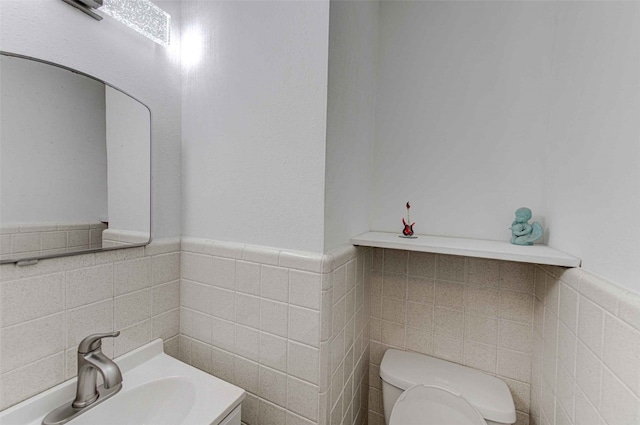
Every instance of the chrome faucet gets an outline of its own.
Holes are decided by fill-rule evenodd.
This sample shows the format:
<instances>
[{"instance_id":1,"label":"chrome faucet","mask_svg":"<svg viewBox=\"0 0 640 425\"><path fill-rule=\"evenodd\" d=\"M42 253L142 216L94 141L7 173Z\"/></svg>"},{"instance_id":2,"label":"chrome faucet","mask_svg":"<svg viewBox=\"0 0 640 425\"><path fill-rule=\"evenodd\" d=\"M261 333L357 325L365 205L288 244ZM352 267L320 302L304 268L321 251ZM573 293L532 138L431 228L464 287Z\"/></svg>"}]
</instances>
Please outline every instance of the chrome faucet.
<instances>
[{"instance_id":1,"label":"chrome faucet","mask_svg":"<svg viewBox=\"0 0 640 425\"><path fill-rule=\"evenodd\" d=\"M112 333L94 334L85 338L80 342L77 355L78 359L77 389L75 399L71 402L59 407L48 414L43 420L42 425L61 425L68 422L82 413L114 395L122 389L122 375L118 365L101 352L102 338L119 336L120 332L116 331ZM104 385L97 386L97 373L102 375Z\"/></svg>"},{"instance_id":2,"label":"chrome faucet","mask_svg":"<svg viewBox=\"0 0 640 425\"><path fill-rule=\"evenodd\" d=\"M83 339L79 345L78 350L78 357L77 390L76 397L72 404L73 408L85 408L95 402L99 398L99 394L97 384L97 375L98 371L102 375L104 383L104 389L109 390L114 393L120 390L122 386L122 376L117 364L103 354L101 349L102 345L102 338L119 336L120 332L102 334L94 334Z\"/></svg>"}]
</instances>

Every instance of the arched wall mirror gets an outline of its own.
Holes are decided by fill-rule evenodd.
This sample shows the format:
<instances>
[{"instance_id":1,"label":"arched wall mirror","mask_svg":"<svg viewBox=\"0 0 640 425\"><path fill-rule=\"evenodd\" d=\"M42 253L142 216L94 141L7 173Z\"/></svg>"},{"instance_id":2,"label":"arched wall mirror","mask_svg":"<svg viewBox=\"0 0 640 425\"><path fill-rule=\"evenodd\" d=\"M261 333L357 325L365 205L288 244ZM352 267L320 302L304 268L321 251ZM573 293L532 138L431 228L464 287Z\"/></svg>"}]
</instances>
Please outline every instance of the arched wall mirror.
<instances>
[{"instance_id":1,"label":"arched wall mirror","mask_svg":"<svg viewBox=\"0 0 640 425\"><path fill-rule=\"evenodd\" d=\"M21 262L93 251L107 250L148 244L151 239L151 202L150 185L151 113L149 108L131 96L100 80L66 67L28 57L0 52L0 263Z\"/></svg>"}]
</instances>

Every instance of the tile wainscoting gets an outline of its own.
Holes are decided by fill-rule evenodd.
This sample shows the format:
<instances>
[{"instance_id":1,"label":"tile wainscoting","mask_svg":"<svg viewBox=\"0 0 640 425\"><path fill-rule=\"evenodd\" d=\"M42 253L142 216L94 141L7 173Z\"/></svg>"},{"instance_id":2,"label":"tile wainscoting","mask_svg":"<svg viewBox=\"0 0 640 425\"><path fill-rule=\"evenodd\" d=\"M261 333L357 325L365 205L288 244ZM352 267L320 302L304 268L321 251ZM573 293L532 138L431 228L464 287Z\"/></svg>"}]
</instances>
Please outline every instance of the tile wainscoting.
<instances>
[{"instance_id":1,"label":"tile wainscoting","mask_svg":"<svg viewBox=\"0 0 640 425\"><path fill-rule=\"evenodd\" d=\"M373 252L371 283L371 307L370 334L371 340L369 406L369 425L384 425L381 381L379 375L379 366L385 350L391 348L414 351L468 366L499 377L507 383L513 395L517 411L517 425L527 425L529 421L535 267L531 264L376 248Z\"/></svg>"},{"instance_id":2,"label":"tile wainscoting","mask_svg":"<svg viewBox=\"0 0 640 425\"><path fill-rule=\"evenodd\" d=\"M165 340L165 351L186 362L246 389L249 394L243 404L243 422L248 425L339 425L384 424L379 366L384 350L390 347L427 354L479 369L506 380L515 399L518 425L638 425L640 414L640 296L577 269L394 250L345 247L320 255L191 238L158 240L146 247L44 260L33 266L0 266L0 410L10 406L74 376L77 342L90 333L122 329L121 337L103 342L108 356L119 356L159 336Z\"/></svg>"},{"instance_id":3,"label":"tile wainscoting","mask_svg":"<svg viewBox=\"0 0 640 425\"><path fill-rule=\"evenodd\" d=\"M249 393L243 403L242 422L249 425L268 424L329 424L333 416L335 423L363 423L366 418L366 397L362 396L363 381L368 377L368 336L366 332L365 261L368 250L351 247L325 255L296 252L185 237L182 246L181 275L181 318L178 356L183 361L244 388Z\"/></svg>"},{"instance_id":4,"label":"tile wainscoting","mask_svg":"<svg viewBox=\"0 0 640 425\"><path fill-rule=\"evenodd\" d=\"M542 266L536 268L531 407L532 425L636 425L640 423L640 296L615 285L580 269L566 269Z\"/></svg>"},{"instance_id":5,"label":"tile wainscoting","mask_svg":"<svg viewBox=\"0 0 640 425\"><path fill-rule=\"evenodd\" d=\"M0 273L0 411L75 376L77 345L83 337L93 333L121 330L119 338L103 340L103 350L110 357L122 355L156 338L164 338L166 351L177 355L178 344L179 316L180 240L176 238L153 241L149 246L43 260L32 266L1 265Z\"/></svg>"},{"instance_id":6,"label":"tile wainscoting","mask_svg":"<svg viewBox=\"0 0 640 425\"><path fill-rule=\"evenodd\" d=\"M59 224L51 223L43 224L13 225L0 228L0 260L6 260L31 256L50 255L101 248L102 244L102 233L107 228L106 224L99 222L95 223L73 223Z\"/></svg>"}]
</instances>

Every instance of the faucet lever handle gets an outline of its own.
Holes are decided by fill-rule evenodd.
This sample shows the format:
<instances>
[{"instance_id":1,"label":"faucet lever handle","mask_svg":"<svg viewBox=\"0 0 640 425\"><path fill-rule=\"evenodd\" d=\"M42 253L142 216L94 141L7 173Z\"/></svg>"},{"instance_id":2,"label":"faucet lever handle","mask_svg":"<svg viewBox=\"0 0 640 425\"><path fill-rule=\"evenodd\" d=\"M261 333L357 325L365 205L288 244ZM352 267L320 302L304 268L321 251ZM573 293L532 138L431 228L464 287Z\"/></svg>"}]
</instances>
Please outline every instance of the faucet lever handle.
<instances>
[{"instance_id":1,"label":"faucet lever handle","mask_svg":"<svg viewBox=\"0 0 640 425\"><path fill-rule=\"evenodd\" d=\"M116 332L92 334L86 337L81 341L78 347L78 353L83 354L87 354L100 348L102 344L102 338L111 337L117 337L120 335L120 331L114 331Z\"/></svg>"}]
</instances>

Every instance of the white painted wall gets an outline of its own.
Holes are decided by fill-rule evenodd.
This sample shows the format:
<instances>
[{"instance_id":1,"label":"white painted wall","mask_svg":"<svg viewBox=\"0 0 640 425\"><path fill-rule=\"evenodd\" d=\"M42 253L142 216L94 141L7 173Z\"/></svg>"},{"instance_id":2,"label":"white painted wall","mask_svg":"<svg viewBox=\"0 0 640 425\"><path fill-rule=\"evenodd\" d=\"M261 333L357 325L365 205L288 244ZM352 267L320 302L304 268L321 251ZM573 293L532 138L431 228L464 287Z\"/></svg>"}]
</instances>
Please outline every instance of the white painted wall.
<instances>
[{"instance_id":1,"label":"white painted wall","mask_svg":"<svg viewBox=\"0 0 640 425\"><path fill-rule=\"evenodd\" d=\"M372 203L371 196L373 173L373 145L375 137L376 64L377 57L378 3L373 1L360 2L352 1L330 1L329 39L329 61L326 155L324 221L325 225L324 248L325 252L348 242L350 238L368 231Z\"/></svg>"},{"instance_id":2,"label":"white painted wall","mask_svg":"<svg viewBox=\"0 0 640 425\"><path fill-rule=\"evenodd\" d=\"M96 223L107 214L107 160L105 138L105 87L103 83L55 66L15 57L0 56L0 216L2 225L58 223Z\"/></svg>"},{"instance_id":3,"label":"white painted wall","mask_svg":"<svg viewBox=\"0 0 640 425\"><path fill-rule=\"evenodd\" d=\"M537 214L544 215L543 191L545 124L547 116L553 33L553 16L549 7L539 2L380 2L379 67L373 195L371 230L401 232L401 219L406 215L405 202L411 201L411 219L416 222L415 233L508 241L514 210L527 205Z\"/></svg>"},{"instance_id":4,"label":"white painted wall","mask_svg":"<svg viewBox=\"0 0 640 425\"><path fill-rule=\"evenodd\" d=\"M544 189L547 199L547 221L550 245L580 257L586 270L640 293L640 2L561 2L557 5L552 83L553 100L550 104Z\"/></svg>"},{"instance_id":5,"label":"white painted wall","mask_svg":"<svg viewBox=\"0 0 640 425\"><path fill-rule=\"evenodd\" d=\"M183 10L185 45L183 60L185 65L182 109L183 133L183 235L291 249L322 252L324 235L324 188L329 1L297 2L279 1L259 2L213 2L200 0L185 2Z\"/></svg>"},{"instance_id":6,"label":"white painted wall","mask_svg":"<svg viewBox=\"0 0 640 425\"><path fill-rule=\"evenodd\" d=\"M544 220L549 245L582 258L584 269L640 293L640 126L640 2L382 2L380 12L379 67L373 195L372 230L400 231L405 202L410 199L417 233L508 240L513 209L527 205Z\"/></svg>"},{"instance_id":7,"label":"white painted wall","mask_svg":"<svg viewBox=\"0 0 640 425\"><path fill-rule=\"evenodd\" d=\"M151 136L150 131L150 114L147 108L134 99L119 91L107 86L105 90L106 110L106 129L108 198L108 207L109 229L125 230L146 233L150 232L150 150L149 141Z\"/></svg>"},{"instance_id":8,"label":"white painted wall","mask_svg":"<svg viewBox=\"0 0 640 425\"><path fill-rule=\"evenodd\" d=\"M180 235L180 139L181 135L180 94L181 77L179 71L180 3L176 1L156 1L160 6L172 15L172 47L166 49L147 39L108 17L99 22L61 1L43 0L18 1L14 0L0 0L0 49L6 51L37 57L71 67L109 82L124 91L131 94L150 107L152 111L153 158L153 238Z\"/></svg>"}]
</instances>

